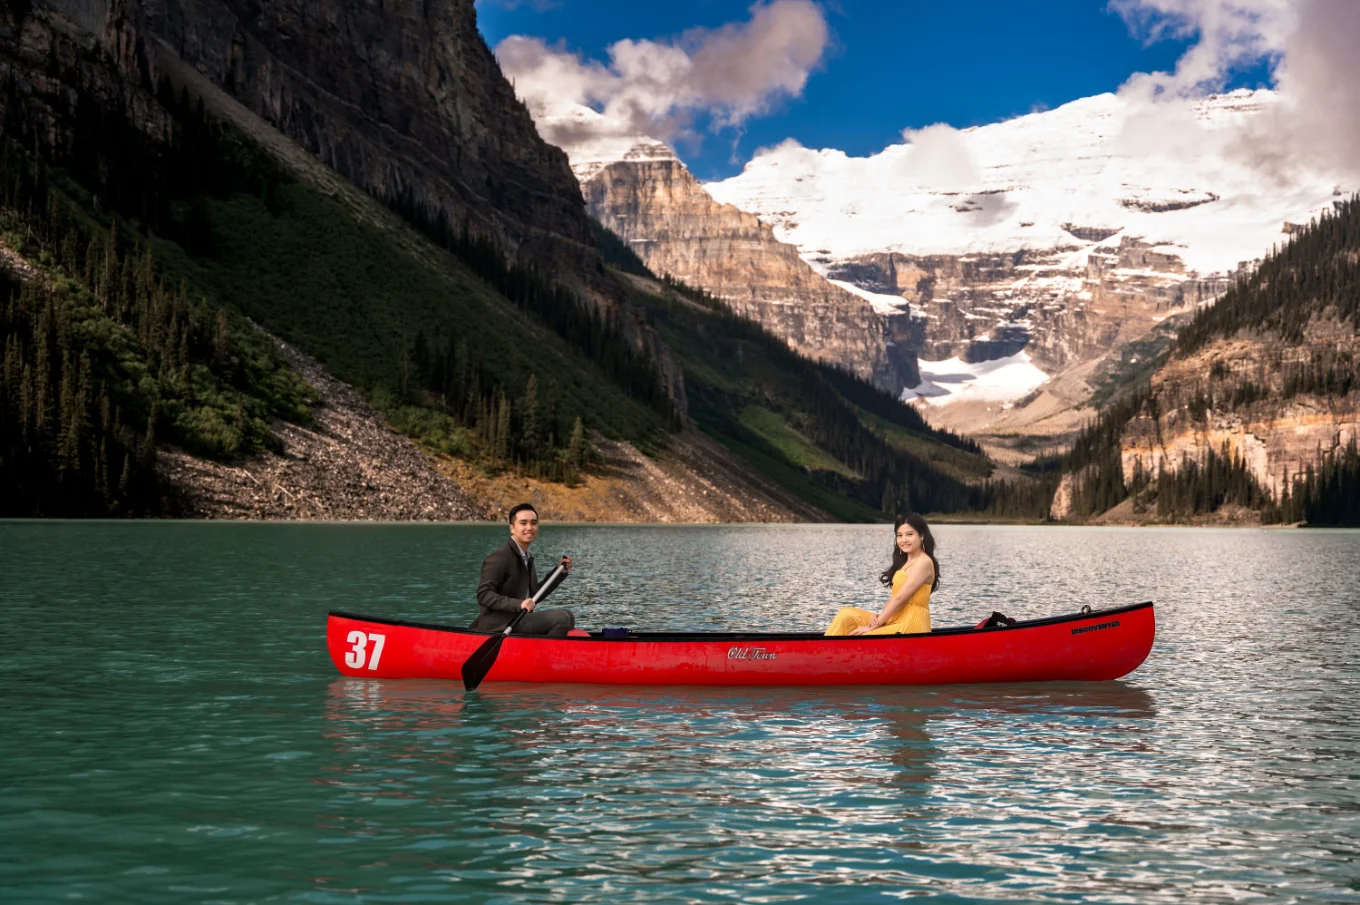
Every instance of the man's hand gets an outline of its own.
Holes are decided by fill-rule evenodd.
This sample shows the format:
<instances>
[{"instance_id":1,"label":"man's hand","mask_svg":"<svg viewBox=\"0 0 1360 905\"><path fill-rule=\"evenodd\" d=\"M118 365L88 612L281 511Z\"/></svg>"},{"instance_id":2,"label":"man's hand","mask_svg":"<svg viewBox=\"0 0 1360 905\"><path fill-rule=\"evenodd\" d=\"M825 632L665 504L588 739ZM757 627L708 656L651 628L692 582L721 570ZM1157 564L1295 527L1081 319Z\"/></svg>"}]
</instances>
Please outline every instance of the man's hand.
<instances>
[{"instance_id":1,"label":"man's hand","mask_svg":"<svg viewBox=\"0 0 1360 905\"><path fill-rule=\"evenodd\" d=\"M572 567L572 560L570 556L563 556L560 563L564 566L565 570L569 573Z\"/></svg>"},{"instance_id":2,"label":"man's hand","mask_svg":"<svg viewBox=\"0 0 1360 905\"><path fill-rule=\"evenodd\" d=\"M532 612L536 606L535 602L532 598L528 598L521 601L520 608L528 612Z\"/></svg>"}]
</instances>

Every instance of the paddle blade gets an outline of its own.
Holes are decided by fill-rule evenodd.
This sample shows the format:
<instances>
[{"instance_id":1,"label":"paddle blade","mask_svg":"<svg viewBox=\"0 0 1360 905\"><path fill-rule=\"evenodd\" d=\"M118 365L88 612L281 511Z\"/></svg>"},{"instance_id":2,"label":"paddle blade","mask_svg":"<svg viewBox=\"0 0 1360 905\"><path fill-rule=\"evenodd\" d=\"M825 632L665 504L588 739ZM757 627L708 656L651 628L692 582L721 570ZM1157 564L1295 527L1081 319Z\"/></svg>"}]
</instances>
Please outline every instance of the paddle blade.
<instances>
[{"instance_id":1,"label":"paddle blade","mask_svg":"<svg viewBox=\"0 0 1360 905\"><path fill-rule=\"evenodd\" d=\"M466 691L471 691L478 686L495 663L503 640L529 611L521 609L503 632L485 641L463 665L461 671ZM560 563L549 575L538 591L532 596L535 604L542 600L565 579L567 572Z\"/></svg>"},{"instance_id":2,"label":"paddle blade","mask_svg":"<svg viewBox=\"0 0 1360 905\"><path fill-rule=\"evenodd\" d=\"M506 636L502 633L498 633L492 637L487 639L464 663L461 670L465 691L474 690L482 681L495 663L501 646Z\"/></svg>"}]
</instances>

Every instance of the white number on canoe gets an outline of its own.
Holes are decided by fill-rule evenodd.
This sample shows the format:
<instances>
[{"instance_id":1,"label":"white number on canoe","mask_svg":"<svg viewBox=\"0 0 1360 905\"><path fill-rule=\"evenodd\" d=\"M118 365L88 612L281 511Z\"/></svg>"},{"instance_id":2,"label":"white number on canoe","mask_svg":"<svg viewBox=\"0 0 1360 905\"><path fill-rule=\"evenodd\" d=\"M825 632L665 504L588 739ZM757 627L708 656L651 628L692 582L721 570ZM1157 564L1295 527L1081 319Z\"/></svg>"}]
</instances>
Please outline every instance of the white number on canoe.
<instances>
[{"instance_id":1,"label":"white number on canoe","mask_svg":"<svg viewBox=\"0 0 1360 905\"><path fill-rule=\"evenodd\" d=\"M367 658L367 669L376 670L378 666L385 642L385 635L378 633L367 633L357 630L352 630L347 637L347 642L353 646L345 655L345 662L348 667L357 669L364 666ZM367 653L367 645L371 642L373 646L371 656Z\"/></svg>"}]
</instances>

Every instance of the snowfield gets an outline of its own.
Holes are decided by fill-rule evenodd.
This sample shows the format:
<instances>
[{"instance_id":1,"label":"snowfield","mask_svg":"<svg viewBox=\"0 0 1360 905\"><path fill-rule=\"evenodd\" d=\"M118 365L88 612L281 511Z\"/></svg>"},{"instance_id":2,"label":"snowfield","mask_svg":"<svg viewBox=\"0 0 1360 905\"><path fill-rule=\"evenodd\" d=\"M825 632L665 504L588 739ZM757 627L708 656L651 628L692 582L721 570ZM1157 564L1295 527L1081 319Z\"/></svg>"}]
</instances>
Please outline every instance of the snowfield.
<instances>
[{"instance_id":1,"label":"snowfield","mask_svg":"<svg viewBox=\"0 0 1360 905\"><path fill-rule=\"evenodd\" d=\"M873 252L958 255L1031 249L1117 247L1123 237L1137 238L1180 257L1187 269L1203 275L1230 272L1241 263L1259 258L1284 239L1285 221L1302 224L1360 185L1333 174L1296 174L1289 184L1265 176L1250 160L1249 126L1276 101L1273 91L1237 91L1200 100L1137 106L1112 93L1086 98L1049 111L961 131L942 125L907 133L908 140L868 157L851 157L835 149L812 150L791 141L758 152L739 176L704 185L716 199L756 214L774 226L778 237L797 246L805 259L825 273L829 263ZM1084 266L1083 258L1073 255L1072 267Z\"/></svg>"},{"instance_id":2,"label":"snowfield","mask_svg":"<svg viewBox=\"0 0 1360 905\"><path fill-rule=\"evenodd\" d=\"M1045 383L1049 376L1030 362L1029 355L1023 351L1014 355L977 363L967 363L955 357L941 361L918 361L923 380L918 386L902 390L901 399L905 402L920 398L932 405L941 406L962 401L975 401L1008 404L1025 396Z\"/></svg>"},{"instance_id":3,"label":"snowfield","mask_svg":"<svg viewBox=\"0 0 1360 905\"><path fill-rule=\"evenodd\" d=\"M840 150L804 148L792 140L758 151L737 176L703 186L716 200L757 215L831 283L866 301L881 315L925 318L925 313L879 283L862 285L830 277L862 271L838 266L862 255L955 256L965 266L973 255L1041 252L960 303L959 315L979 328L976 342L1002 331L1032 333L1037 322L1072 305L1092 304L1095 289L1152 284L1175 289L1178 283L1228 278L1283 243L1294 229L1360 189L1360 163L1352 174L1263 169L1277 95L1264 90L1241 90L1196 100L1135 101L1107 93L1007 121L961 130L942 124L904 132L904 140L868 157L852 157ZM583 184L613 161L677 160L672 148L586 106L561 106L534 112L540 133L567 152L573 169ZM900 396L937 407L972 401L1007 408L1050 380L1024 351L1001 359L969 364L959 357L919 363L923 381ZM1167 316L1152 311L1150 323Z\"/></svg>"},{"instance_id":4,"label":"snowfield","mask_svg":"<svg viewBox=\"0 0 1360 905\"><path fill-rule=\"evenodd\" d=\"M877 313L889 315L900 314L911 310L908 301L901 296L871 292L849 282L830 278L828 282L857 296L869 302Z\"/></svg>"}]
</instances>

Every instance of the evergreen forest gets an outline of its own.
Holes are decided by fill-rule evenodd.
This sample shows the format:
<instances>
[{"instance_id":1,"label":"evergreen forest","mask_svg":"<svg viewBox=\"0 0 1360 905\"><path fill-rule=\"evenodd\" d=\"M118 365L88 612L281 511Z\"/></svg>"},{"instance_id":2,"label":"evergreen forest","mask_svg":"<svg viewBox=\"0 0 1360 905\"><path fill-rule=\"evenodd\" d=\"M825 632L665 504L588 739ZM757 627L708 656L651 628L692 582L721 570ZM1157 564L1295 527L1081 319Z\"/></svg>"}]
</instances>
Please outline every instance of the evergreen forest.
<instances>
[{"instance_id":1,"label":"evergreen forest","mask_svg":"<svg viewBox=\"0 0 1360 905\"><path fill-rule=\"evenodd\" d=\"M930 513L982 512L994 517L1038 519L1046 514L1052 486L1043 482L991 480L992 466L973 441L930 427L915 409L843 370L801 357L754 321L736 315L724 301L671 277L663 275L658 292L648 297L648 314L666 343L684 362L692 417L704 430L792 489L810 477L816 488L808 499L845 519L877 519L888 513L915 511Z\"/></svg>"},{"instance_id":2,"label":"evergreen forest","mask_svg":"<svg viewBox=\"0 0 1360 905\"><path fill-rule=\"evenodd\" d=\"M1159 426L1170 412L1203 424L1212 413L1272 414L1302 395L1326 401L1354 396L1360 389L1360 357L1350 350L1360 322L1360 199L1342 200L1283 247L1276 249L1250 276L1243 278L1212 306L1201 309L1179 333L1171 349L1176 357L1186 358L1215 342L1251 337L1268 351L1247 361L1216 358L1201 379L1175 392L1154 392L1146 382L1107 405L1095 421L1084 428L1058 467L1073 476L1071 511L1078 518L1102 513L1129 498L1138 512L1150 512L1163 521L1188 521L1234 505L1259 512L1263 521L1327 526L1360 525L1360 466L1354 438L1315 450L1316 463L1282 479L1278 497L1262 486L1242 459L1227 449L1207 449L1199 459L1184 458L1171 469L1161 462L1154 473L1136 461L1127 481L1121 461L1122 441L1132 421Z\"/></svg>"},{"instance_id":3,"label":"evergreen forest","mask_svg":"<svg viewBox=\"0 0 1360 905\"><path fill-rule=\"evenodd\" d=\"M1269 354L1250 361L1221 360L1176 396L1151 390L1145 364L1133 389L1102 388L1106 406L1064 456L1033 463L1021 480L999 480L976 442L928 425L917 411L848 372L803 358L721 300L663 274L658 279L620 238L593 222L595 241L623 306L601 306L581 296L541 261L507 255L495 240L402 192L378 199L322 190L206 109L203 100L170 81L124 80L98 51L53 51L42 81L0 84L0 236L7 259L0 278L0 516L146 516L178 513L177 492L162 479L157 450L167 446L226 462L281 448L271 424L312 422L318 395L280 358L275 338L286 341L366 396L390 423L432 452L471 460L481 467L571 484L597 464L589 437L597 432L657 453L672 433L693 425L799 496L844 520L878 520L899 512L978 513L993 518L1045 519L1060 474L1069 474L1072 517L1091 517L1130 499L1135 510L1165 521L1189 520L1233 506L1258 512L1264 520L1329 525L1360 523L1360 467L1354 441L1317 449L1316 464L1283 478L1276 498L1228 447L1126 475L1120 449L1130 424L1158 425L1170 414L1202 422L1215 412L1268 413L1298 397L1339 399L1360 393L1360 359L1352 345L1360 302L1360 200L1343 200L1182 328L1156 342L1179 359L1244 335L1264 341ZM683 369L688 410L678 408L638 329L653 330Z\"/></svg>"},{"instance_id":4,"label":"evergreen forest","mask_svg":"<svg viewBox=\"0 0 1360 905\"><path fill-rule=\"evenodd\" d=\"M684 424L652 362L616 318L588 304L534 261L508 258L493 240L403 196L381 199L359 217L351 200L319 191L175 84L114 81L121 93L95 101L88 85L91 66L110 74L110 62L84 51L75 62L52 55L46 91L6 81L0 152L0 232L29 272L0 282L4 345L0 373L0 515L157 515L177 512L174 490L157 477L157 448L167 444L226 462L279 447L270 425L279 419L309 424L316 395L278 356L272 336L287 341L367 396L392 424L433 451L569 484L592 466L592 431L656 451ZM1043 513L1041 488L988 480L992 467L969 440L929 428L912 409L848 374L800 358L763 330L690 286L672 285L655 293L626 288L684 366L692 422L799 495L841 518L875 520L908 508L944 512L985 510L1025 518ZM651 277L621 239L596 226L596 239L609 266L633 276ZM56 110L62 129L39 127Z\"/></svg>"}]
</instances>

